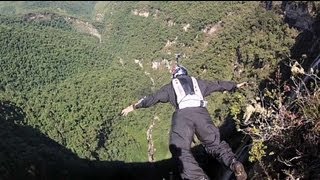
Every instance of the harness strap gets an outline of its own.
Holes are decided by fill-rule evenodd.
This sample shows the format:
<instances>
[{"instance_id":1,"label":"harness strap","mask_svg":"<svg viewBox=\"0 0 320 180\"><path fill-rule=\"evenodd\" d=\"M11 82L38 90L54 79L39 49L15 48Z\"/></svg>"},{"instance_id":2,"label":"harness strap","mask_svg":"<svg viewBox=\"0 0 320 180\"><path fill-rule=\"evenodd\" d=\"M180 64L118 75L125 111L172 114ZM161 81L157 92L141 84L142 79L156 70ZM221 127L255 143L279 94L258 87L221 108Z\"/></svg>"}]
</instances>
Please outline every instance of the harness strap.
<instances>
[{"instance_id":1,"label":"harness strap","mask_svg":"<svg viewBox=\"0 0 320 180\"><path fill-rule=\"evenodd\" d=\"M207 101L205 101L202 94L197 81L194 77L191 77L194 91L194 94L186 94L186 92L178 78L174 78L172 81L172 84L174 88L177 98L177 103L179 107L179 109L182 109L188 107L206 107L207 105ZM190 83L187 85L191 86Z\"/></svg>"}]
</instances>

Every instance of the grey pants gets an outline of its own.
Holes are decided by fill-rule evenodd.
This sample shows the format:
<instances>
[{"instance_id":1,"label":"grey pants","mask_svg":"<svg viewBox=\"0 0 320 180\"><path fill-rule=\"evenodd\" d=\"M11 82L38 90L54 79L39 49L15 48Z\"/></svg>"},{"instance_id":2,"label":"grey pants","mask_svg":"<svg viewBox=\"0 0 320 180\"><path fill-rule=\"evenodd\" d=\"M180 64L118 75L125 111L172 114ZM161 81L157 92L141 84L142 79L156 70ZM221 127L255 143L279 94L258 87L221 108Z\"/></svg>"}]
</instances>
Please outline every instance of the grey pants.
<instances>
[{"instance_id":1,"label":"grey pants","mask_svg":"<svg viewBox=\"0 0 320 180\"><path fill-rule=\"evenodd\" d=\"M227 166L230 166L232 160L235 156L230 147L226 142L220 140L220 136L219 129L214 125L210 116L206 108L196 107L198 108L187 108L178 110L173 114L172 119L172 124L170 136L170 143L169 148L173 158L176 162L182 179L195 180L203 178L209 179L202 169L200 167L193 156L190 149L194 134L195 133L204 146L206 151L214 157L220 162Z\"/></svg>"}]
</instances>

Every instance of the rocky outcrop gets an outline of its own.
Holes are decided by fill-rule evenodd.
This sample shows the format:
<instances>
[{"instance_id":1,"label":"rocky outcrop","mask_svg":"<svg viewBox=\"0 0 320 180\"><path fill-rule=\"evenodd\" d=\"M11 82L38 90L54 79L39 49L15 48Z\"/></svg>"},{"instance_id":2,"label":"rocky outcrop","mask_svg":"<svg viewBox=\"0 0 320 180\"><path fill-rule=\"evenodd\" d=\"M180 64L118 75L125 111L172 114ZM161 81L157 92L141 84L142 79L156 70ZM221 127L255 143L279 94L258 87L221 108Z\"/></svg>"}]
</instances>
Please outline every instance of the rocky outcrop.
<instances>
[{"instance_id":1,"label":"rocky outcrop","mask_svg":"<svg viewBox=\"0 0 320 180\"><path fill-rule=\"evenodd\" d=\"M141 60L136 59L133 61L137 64L143 69L143 65L141 61Z\"/></svg>"},{"instance_id":2,"label":"rocky outcrop","mask_svg":"<svg viewBox=\"0 0 320 180\"><path fill-rule=\"evenodd\" d=\"M296 37L296 41L295 45L291 49L291 55L293 59L299 59L303 58L305 62L301 62L301 64L304 69L309 69L312 63L314 62L315 58L319 56L320 52L320 20L315 18L315 14L316 10L314 2L297 2L283 1L281 7L283 11L284 15L284 20L290 26L299 30L300 34Z\"/></svg>"},{"instance_id":3,"label":"rocky outcrop","mask_svg":"<svg viewBox=\"0 0 320 180\"><path fill-rule=\"evenodd\" d=\"M219 21L219 22L215 24L208 25L201 31L203 32L207 35L211 36L212 35L218 31L216 30L218 30L223 27L223 21Z\"/></svg>"},{"instance_id":4,"label":"rocky outcrop","mask_svg":"<svg viewBox=\"0 0 320 180\"><path fill-rule=\"evenodd\" d=\"M138 16L145 17L149 17L150 14L151 13L145 10L140 10L136 9L132 11L133 14Z\"/></svg>"},{"instance_id":5,"label":"rocky outcrop","mask_svg":"<svg viewBox=\"0 0 320 180\"><path fill-rule=\"evenodd\" d=\"M74 26L74 28L80 32L86 33L96 37L100 40L98 41L101 42L101 36L97 29L91 24L88 22L82 21L82 20L71 17L66 17L65 20L70 23L70 24Z\"/></svg>"},{"instance_id":6,"label":"rocky outcrop","mask_svg":"<svg viewBox=\"0 0 320 180\"><path fill-rule=\"evenodd\" d=\"M96 13L95 19L96 21L100 21L101 22L103 20L104 16L102 13L98 13L97 15Z\"/></svg>"},{"instance_id":7,"label":"rocky outcrop","mask_svg":"<svg viewBox=\"0 0 320 180\"><path fill-rule=\"evenodd\" d=\"M156 61L152 62L152 69L157 70L157 69L165 67L165 68L170 69L171 65L167 59L163 59L162 61Z\"/></svg>"},{"instance_id":8,"label":"rocky outcrop","mask_svg":"<svg viewBox=\"0 0 320 180\"><path fill-rule=\"evenodd\" d=\"M57 18L57 15L53 13L27 13L29 14L25 14L23 17L23 20L28 22L37 21L49 21L55 19L53 18Z\"/></svg>"},{"instance_id":9,"label":"rocky outcrop","mask_svg":"<svg viewBox=\"0 0 320 180\"><path fill-rule=\"evenodd\" d=\"M153 129L155 125L155 120L158 120L159 122L159 117L157 116L155 116L153 120L151 125L149 127L147 131L147 135L148 147L148 161L151 162L155 162L155 156L156 148L154 147L154 143L152 135Z\"/></svg>"},{"instance_id":10,"label":"rocky outcrop","mask_svg":"<svg viewBox=\"0 0 320 180\"><path fill-rule=\"evenodd\" d=\"M186 33L190 27L190 24L187 24L183 26L183 29Z\"/></svg>"},{"instance_id":11,"label":"rocky outcrop","mask_svg":"<svg viewBox=\"0 0 320 180\"><path fill-rule=\"evenodd\" d=\"M89 34L98 38L100 43L101 41L101 36L97 29L91 24L88 22L83 21L79 19L72 17L64 17L60 15L53 13L45 12L43 13L30 13L26 14L22 17L24 21L29 22L37 22L50 21L64 18L63 19L77 30L77 31ZM96 17L103 18L102 14Z\"/></svg>"}]
</instances>

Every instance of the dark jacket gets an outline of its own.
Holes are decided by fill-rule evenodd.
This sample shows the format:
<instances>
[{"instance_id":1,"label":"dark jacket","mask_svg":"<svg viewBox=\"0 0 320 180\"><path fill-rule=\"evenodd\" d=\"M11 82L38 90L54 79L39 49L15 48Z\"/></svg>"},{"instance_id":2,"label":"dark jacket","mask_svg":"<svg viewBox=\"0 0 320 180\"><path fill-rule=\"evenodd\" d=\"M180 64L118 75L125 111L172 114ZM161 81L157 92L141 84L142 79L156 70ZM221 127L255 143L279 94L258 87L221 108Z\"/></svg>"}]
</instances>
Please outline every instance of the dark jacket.
<instances>
[{"instance_id":1,"label":"dark jacket","mask_svg":"<svg viewBox=\"0 0 320 180\"><path fill-rule=\"evenodd\" d=\"M171 82L166 85L165 85L152 95L146 96L139 104L134 107L137 108L147 108L154 105L159 102L164 103L170 102L177 110L178 106L177 102L176 97L172 83ZM212 81L197 79L199 87L203 96L204 97L208 96L213 92L234 91L236 88L236 83L229 81Z\"/></svg>"}]
</instances>

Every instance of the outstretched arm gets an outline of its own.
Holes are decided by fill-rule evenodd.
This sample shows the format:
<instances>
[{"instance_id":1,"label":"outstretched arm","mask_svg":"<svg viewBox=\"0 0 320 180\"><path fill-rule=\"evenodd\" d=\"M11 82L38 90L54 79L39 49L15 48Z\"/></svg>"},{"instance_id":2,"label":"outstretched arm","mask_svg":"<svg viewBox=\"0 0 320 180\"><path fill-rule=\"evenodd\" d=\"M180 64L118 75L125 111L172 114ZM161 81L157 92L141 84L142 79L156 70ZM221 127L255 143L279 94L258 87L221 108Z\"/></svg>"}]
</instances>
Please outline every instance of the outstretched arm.
<instances>
[{"instance_id":1,"label":"outstretched arm","mask_svg":"<svg viewBox=\"0 0 320 180\"><path fill-rule=\"evenodd\" d=\"M143 108L147 108L152 106L160 102L164 103L169 102L169 92L170 84L167 85L163 87L154 94L149 96L147 96L141 99L137 102L129 106L122 110L121 114L124 116L133 111L136 109Z\"/></svg>"},{"instance_id":2,"label":"outstretched arm","mask_svg":"<svg viewBox=\"0 0 320 180\"><path fill-rule=\"evenodd\" d=\"M136 105L140 103L138 102L136 103L131 105L122 110L121 115L125 116L129 115L127 114L129 113L136 109Z\"/></svg>"},{"instance_id":3,"label":"outstretched arm","mask_svg":"<svg viewBox=\"0 0 320 180\"><path fill-rule=\"evenodd\" d=\"M199 81L198 81L200 86L202 86L204 90L203 91L203 95L206 96L210 95L213 92L220 92L229 91L233 91L242 87L246 85L247 83L245 82L237 84L235 82L229 81L213 81L201 80Z\"/></svg>"}]
</instances>

